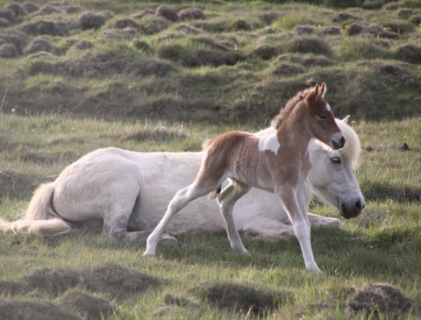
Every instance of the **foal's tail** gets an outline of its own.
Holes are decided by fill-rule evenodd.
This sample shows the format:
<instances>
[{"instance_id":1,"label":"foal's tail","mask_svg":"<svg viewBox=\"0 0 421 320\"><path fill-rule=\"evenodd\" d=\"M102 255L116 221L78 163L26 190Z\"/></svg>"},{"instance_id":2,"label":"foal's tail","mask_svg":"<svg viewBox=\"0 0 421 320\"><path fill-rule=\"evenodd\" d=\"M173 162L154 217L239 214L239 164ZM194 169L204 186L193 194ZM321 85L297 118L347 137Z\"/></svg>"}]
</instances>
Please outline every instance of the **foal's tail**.
<instances>
[{"instance_id":1,"label":"foal's tail","mask_svg":"<svg viewBox=\"0 0 421 320\"><path fill-rule=\"evenodd\" d=\"M0 219L0 231L7 232L12 232L16 234L54 235L63 234L69 232L71 228L71 226L63 220L59 218L55 215L54 210L51 205L51 199L54 189L54 181L40 186L35 192L30 202L24 217L18 220L10 222L1 218Z\"/></svg>"}]
</instances>

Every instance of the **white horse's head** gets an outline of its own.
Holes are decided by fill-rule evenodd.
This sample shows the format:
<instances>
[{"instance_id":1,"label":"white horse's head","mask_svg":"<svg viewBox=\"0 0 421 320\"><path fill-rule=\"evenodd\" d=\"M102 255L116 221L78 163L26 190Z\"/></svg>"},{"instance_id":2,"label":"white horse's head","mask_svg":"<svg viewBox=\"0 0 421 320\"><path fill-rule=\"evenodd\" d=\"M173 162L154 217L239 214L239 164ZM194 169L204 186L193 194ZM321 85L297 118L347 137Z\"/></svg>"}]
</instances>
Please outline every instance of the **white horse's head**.
<instances>
[{"instance_id":1,"label":"white horse's head","mask_svg":"<svg viewBox=\"0 0 421 320\"><path fill-rule=\"evenodd\" d=\"M343 148L338 150L334 150L317 140L312 140L309 146L310 156L312 166L308 178L313 188L314 193L325 202L337 208L342 216L347 219L357 217L362 211L365 206L364 198L362 194L355 176L354 172L357 167L361 148L359 138L353 129L347 123L349 116L344 119L336 121L344 136L347 142Z\"/></svg>"}]
</instances>

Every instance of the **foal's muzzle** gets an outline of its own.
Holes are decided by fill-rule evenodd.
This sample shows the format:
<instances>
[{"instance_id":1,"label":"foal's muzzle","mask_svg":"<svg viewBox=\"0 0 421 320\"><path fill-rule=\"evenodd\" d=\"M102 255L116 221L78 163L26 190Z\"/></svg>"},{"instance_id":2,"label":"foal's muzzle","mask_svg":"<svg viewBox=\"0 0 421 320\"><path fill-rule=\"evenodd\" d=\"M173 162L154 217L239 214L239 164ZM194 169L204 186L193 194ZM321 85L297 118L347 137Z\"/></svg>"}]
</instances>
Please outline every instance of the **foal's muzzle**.
<instances>
[{"instance_id":1,"label":"foal's muzzle","mask_svg":"<svg viewBox=\"0 0 421 320\"><path fill-rule=\"evenodd\" d=\"M346 140L342 135L340 138L336 140L337 139L332 139L331 141L333 149L340 149L344 147Z\"/></svg>"}]
</instances>

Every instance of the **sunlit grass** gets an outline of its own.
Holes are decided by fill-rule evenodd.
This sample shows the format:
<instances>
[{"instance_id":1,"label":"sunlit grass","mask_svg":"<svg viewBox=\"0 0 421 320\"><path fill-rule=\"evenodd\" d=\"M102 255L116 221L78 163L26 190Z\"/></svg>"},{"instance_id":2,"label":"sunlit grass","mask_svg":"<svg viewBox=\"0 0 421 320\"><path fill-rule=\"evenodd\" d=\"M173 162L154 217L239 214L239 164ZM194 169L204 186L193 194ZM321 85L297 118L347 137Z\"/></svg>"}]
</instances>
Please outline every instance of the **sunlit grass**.
<instances>
[{"instance_id":1,"label":"sunlit grass","mask_svg":"<svg viewBox=\"0 0 421 320\"><path fill-rule=\"evenodd\" d=\"M232 251L225 233L213 234L188 234L180 236L181 249L158 247L157 258L143 257L144 243L121 243L104 239L98 233L76 231L52 241L32 236L1 235L0 251L3 255L0 276L1 281L18 281L21 277L46 267L70 270L89 269L108 264L118 264L164 280L166 284L143 295L129 294L111 302L118 307L121 314L115 319L134 318L153 319L159 311L181 318L198 317L228 319L242 319L244 315L208 306L204 309L173 306L165 312L161 310L165 295L170 294L203 304L191 290L204 281L240 284L255 288L285 291L294 298L267 315L267 319L285 318L294 319L300 314L309 319L320 315L341 318L341 301L332 300L329 294L331 290L361 286L376 282L387 282L399 288L409 297L416 297L420 281L419 274L421 242L418 231L421 225L419 200L405 200L405 195L398 195L400 188L418 188L420 167L416 165L419 155L417 144L420 140L417 126L419 119L376 123L358 121L354 126L361 139L363 150L358 176L363 192L368 194L366 208L360 217L345 222L344 230L312 230L312 241L316 260L325 273L317 277L305 270L300 249L296 240L267 243L242 238L252 256L246 257ZM190 124L143 121L124 122L95 119L80 119L52 115L35 117L1 116L1 146L5 152L0 155L1 170L32 176L33 188L27 188L24 197L13 198L14 190L9 190L10 197L3 197L0 207L3 216L12 220L25 210L32 191L47 176L55 176L67 165L82 155L99 147L116 146L138 151L182 151L188 148L199 151L203 139L234 128L229 126L207 126ZM317 214L338 215L332 208L316 205L310 211ZM410 147L408 151L400 150L402 136ZM27 154L38 155L40 162L27 161ZM54 156L47 165L41 159L49 154ZM10 188L20 188L19 184L14 186L2 184L3 192ZM382 184L396 189L381 189ZM370 145L374 151L365 150ZM147 135L149 139L143 140L143 135ZM25 148L17 148L21 143ZM105 297L113 298L105 293Z\"/></svg>"}]
</instances>

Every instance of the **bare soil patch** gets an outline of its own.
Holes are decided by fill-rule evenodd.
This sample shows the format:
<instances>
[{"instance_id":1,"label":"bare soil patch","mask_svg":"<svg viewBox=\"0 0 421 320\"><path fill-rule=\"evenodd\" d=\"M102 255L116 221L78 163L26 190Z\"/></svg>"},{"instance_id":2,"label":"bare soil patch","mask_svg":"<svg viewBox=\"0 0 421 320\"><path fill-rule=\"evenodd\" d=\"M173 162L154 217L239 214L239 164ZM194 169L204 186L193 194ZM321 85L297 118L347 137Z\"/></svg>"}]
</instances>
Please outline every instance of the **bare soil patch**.
<instances>
[{"instance_id":1,"label":"bare soil patch","mask_svg":"<svg viewBox=\"0 0 421 320\"><path fill-rule=\"evenodd\" d=\"M280 305L291 301L293 298L292 294L288 292L276 291L270 291L266 289L253 287L231 283L221 283L210 281L203 281L194 288L190 290L202 300L218 308L225 309L236 312L241 312L245 314L252 314L258 316L263 316Z\"/></svg>"}]
</instances>

